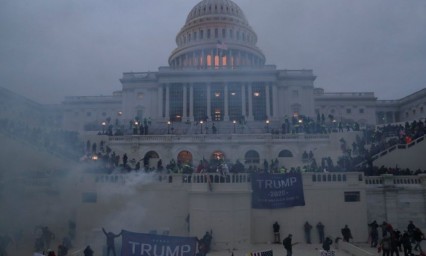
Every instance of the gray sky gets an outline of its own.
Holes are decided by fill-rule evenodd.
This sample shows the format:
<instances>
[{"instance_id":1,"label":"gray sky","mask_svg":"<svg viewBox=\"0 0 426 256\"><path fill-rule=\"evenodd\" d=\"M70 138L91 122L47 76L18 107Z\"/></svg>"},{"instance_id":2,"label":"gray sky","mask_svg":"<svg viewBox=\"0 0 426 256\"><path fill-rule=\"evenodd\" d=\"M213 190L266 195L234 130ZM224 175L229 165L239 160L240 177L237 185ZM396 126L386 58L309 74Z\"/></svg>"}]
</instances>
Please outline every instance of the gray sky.
<instances>
[{"instance_id":1,"label":"gray sky","mask_svg":"<svg viewBox=\"0 0 426 256\"><path fill-rule=\"evenodd\" d=\"M169 55L175 47L175 36L183 25L189 12L199 0L0 0L0 85L41 103L60 103L64 96L87 95L108 95L122 87L118 80L124 72L157 71L159 66L166 66ZM426 87L426 0L234 0L244 12L250 24L258 35L258 46L263 50L268 64L275 64L280 69L313 69L317 76L316 87L322 87L328 92L373 91L379 99L397 99Z\"/></svg>"}]
</instances>

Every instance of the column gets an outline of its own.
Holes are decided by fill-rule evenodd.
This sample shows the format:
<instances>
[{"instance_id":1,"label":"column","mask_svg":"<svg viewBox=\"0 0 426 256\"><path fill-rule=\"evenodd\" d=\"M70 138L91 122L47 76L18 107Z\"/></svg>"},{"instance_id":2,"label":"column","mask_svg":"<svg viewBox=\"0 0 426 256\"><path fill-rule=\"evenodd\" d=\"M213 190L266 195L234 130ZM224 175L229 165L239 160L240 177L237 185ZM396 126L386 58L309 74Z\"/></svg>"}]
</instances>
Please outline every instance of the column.
<instances>
[{"instance_id":1,"label":"column","mask_svg":"<svg viewBox=\"0 0 426 256\"><path fill-rule=\"evenodd\" d=\"M252 84L250 83L248 83L248 105L249 103L248 110L248 120L251 121L254 119L253 116L253 111L252 107L253 109L252 98Z\"/></svg>"},{"instance_id":2,"label":"column","mask_svg":"<svg viewBox=\"0 0 426 256\"><path fill-rule=\"evenodd\" d=\"M242 107L242 111L241 112L243 117L244 115L244 118L247 118L246 107L246 96L245 83L242 83L241 86L241 92L242 102L241 100L242 104L241 103Z\"/></svg>"},{"instance_id":3,"label":"column","mask_svg":"<svg viewBox=\"0 0 426 256\"><path fill-rule=\"evenodd\" d=\"M268 83L266 83L265 86L265 93L266 101L265 99L266 105L266 114L268 121L271 117L270 108L271 110L270 103L270 95L269 88L270 88Z\"/></svg>"},{"instance_id":4,"label":"column","mask_svg":"<svg viewBox=\"0 0 426 256\"><path fill-rule=\"evenodd\" d=\"M206 115L209 121L211 121L211 94L210 89L211 85L209 82L207 85L207 94L206 92L207 98L207 115Z\"/></svg>"},{"instance_id":5,"label":"column","mask_svg":"<svg viewBox=\"0 0 426 256\"><path fill-rule=\"evenodd\" d=\"M163 85L161 84L158 88L157 92L158 94L158 117L163 118L164 118L163 113L163 103L164 105L163 98Z\"/></svg>"},{"instance_id":6,"label":"column","mask_svg":"<svg viewBox=\"0 0 426 256\"><path fill-rule=\"evenodd\" d=\"M278 92L276 84L272 83L271 82L272 90L272 102L273 112L272 114L274 118L279 118L278 109Z\"/></svg>"},{"instance_id":7,"label":"column","mask_svg":"<svg viewBox=\"0 0 426 256\"><path fill-rule=\"evenodd\" d=\"M228 97L229 99L228 90L228 83L225 82L224 89L224 121L229 121L229 101Z\"/></svg>"},{"instance_id":8,"label":"column","mask_svg":"<svg viewBox=\"0 0 426 256\"><path fill-rule=\"evenodd\" d=\"M165 117L168 121L170 118L170 111L169 113L170 107L170 102L169 98L170 94L170 87L169 89L170 85L168 84L166 84L166 96L165 113Z\"/></svg>"},{"instance_id":9,"label":"column","mask_svg":"<svg viewBox=\"0 0 426 256\"><path fill-rule=\"evenodd\" d=\"M182 121L185 122L186 122L187 118L187 87L185 83L183 86L183 106Z\"/></svg>"},{"instance_id":10,"label":"column","mask_svg":"<svg viewBox=\"0 0 426 256\"><path fill-rule=\"evenodd\" d=\"M189 91L190 95L189 97L190 102L189 109L189 119L191 122L194 121L194 113L193 115L194 109L194 105L193 88L193 83L191 83L190 86L190 93Z\"/></svg>"}]
</instances>

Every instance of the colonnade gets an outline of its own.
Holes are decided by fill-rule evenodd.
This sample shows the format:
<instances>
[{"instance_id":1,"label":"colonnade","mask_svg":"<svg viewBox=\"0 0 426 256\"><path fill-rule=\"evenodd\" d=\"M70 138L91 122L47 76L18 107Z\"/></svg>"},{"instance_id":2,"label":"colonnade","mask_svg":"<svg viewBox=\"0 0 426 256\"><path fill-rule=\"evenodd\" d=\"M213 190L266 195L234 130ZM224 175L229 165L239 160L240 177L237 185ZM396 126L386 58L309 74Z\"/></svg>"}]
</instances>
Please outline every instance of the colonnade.
<instances>
[{"instance_id":1,"label":"colonnade","mask_svg":"<svg viewBox=\"0 0 426 256\"><path fill-rule=\"evenodd\" d=\"M256 84L247 82L231 83L226 82L220 83L206 82L208 83L165 83L158 87L158 106L160 118L167 120L172 119L184 121L197 121L202 120L205 116L208 120L215 121L232 121L237 119L236 114L238 112L238 119L242 117L247 121L273 119L277 112L277 89L274 83L270 82L256 83ZM179 106L177 111L179 118L174 117L176 110L172 110L171 99ZM170 96L172 90L178 90L181 97L177 98ZM217 110L219 116L212 116ZM202 95L197 95L196 88L198 93L202 91ZM230 108L232 103L232 115L231 117ZM200 109L206 113L199 114ZM253 101L257 102L256 106ZM199 97L205 97L204 99Z\"/></svg>"},{"instance_id":2,"label":"colonnade","mask_svg":"<svg viewBox=\"0 0 426 256\"><path fill-rule=\"evenodd\" d=\"M173 59L174 60L170 63L171 67L176 68L194 67L195 68L234 68L240 66L260 66L264 64L264 60L255 54L250 52L237 50L230 50L218 48L213 48L209 49L204 49L183 54Z\"/></svg>"}]
</instances>

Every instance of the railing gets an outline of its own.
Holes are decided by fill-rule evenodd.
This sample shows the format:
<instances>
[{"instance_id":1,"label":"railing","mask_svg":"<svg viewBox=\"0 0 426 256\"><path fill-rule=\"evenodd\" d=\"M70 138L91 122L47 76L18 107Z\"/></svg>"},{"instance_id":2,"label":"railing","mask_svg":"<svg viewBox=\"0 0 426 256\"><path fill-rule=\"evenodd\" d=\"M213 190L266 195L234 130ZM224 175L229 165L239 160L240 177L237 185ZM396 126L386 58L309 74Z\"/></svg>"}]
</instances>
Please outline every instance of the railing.
<instances>
[{"instance_id":1,"label":"railing","mask_svg":"<svg viewBox=\"0 0 426 256\"><path fill-rule=\"evenodd\" d=\"M412 176L402 176L387 174L384 175L378 176L366 176L365 179L365 184L368 185L394 186L395 185L421 185L422 183L422 177L425 177L420 175Z\"/></svg>"},{"instance_id":2,"label":"railing","mask_svg":"<svg viewBox=\"0 0 426 256\"><path fill-rule=\"evenodd\" d=\"M374 97L374 92L341 92L337 93L326 93L320 94L324 97L330 96L335 97Z\"/></svg>"},{"instance_id":3,"label":"railing","mask_svg":"<svg viewBox=\"0 0 426 256\"><path fill-rule=\"evenodd\" d=\"M327 134L302 134L284 134L280 135L268 134L216 134L172 135L135 135L113 136L108 137L110 142L174 142L198 142L221 141L225 140L228 141L239 141L243 140L254 141L258 140L261 141L274 139L272 140L327 140L331 137Z\"/></svg>"},{"instance_id":4,"label":"railing","mask_svg":"<svg viewBox=\"0 0 426 256\"><path fill-rule=\"evenodd\" d=\"M94 183L125 184L161 184L172 183L183 184L187 183L200 184L208 184L212 183L219 184L246 184L251 182L251 173L235 173L224 175L217 173L197 173L189 174L143 173L141 172L137 173L136 172L124 174L94 174ZM343 172L321 173L308 172L302 174L305 185L313 185L318 186L334 184L357 183L369 186L421 186L426 178L426 175L400 176L396 175L386 174L379 176L365 176L361 173L353 172Z\"/></svg>"},{"instance_id":5,"label":"railing","mask_svg":"<svg viewBox=\"0 0 426 256\"><path fill-rule=\"evenodd\" d=\"M411 143L407 144L399 144L391 146L388 148L372 156L372 161L376 160L381 157L386 155L391 152L397 149L405 149L410 148L415 145L425 140L426 135L423 136L418 138L412 141Z\"/></svg>"}]
</instances>

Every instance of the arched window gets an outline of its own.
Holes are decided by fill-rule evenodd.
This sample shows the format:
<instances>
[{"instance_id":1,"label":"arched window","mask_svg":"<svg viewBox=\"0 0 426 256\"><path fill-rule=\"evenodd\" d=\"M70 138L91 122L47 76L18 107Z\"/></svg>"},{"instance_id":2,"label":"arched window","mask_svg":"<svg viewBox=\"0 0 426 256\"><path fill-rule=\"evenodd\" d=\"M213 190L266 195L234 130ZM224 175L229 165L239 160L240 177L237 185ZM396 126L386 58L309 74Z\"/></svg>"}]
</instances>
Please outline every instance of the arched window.
<instances>
[{"instance_id":1,"label":"arched window","mask_svg":"<svg viewBox=\"0 0 426 256\"><path fill-rule=\"evenodd\" d=\"M278 158L279 157L293 157L293 155L291 151L287 150L284 150L280 151Z\"/></svg>"},{"instance_id":2,"label":"arched window","mask_svg":"<svg viewBox=\"0 0 426 256\"><path fill-rule=\"evenodd\" d=\"M186 163L187 164L192 163L192 153L188 151L184 150L180 152L179 153L177 157L178 161L182 163Z\"/></svg>"},{"instance_id":3,"label":"arched window","mask_svg":"<svg viewBox=\"0 0 426 256\"><path fill-rule=\"evenodd\" d=\"M259 153L257 151L253 150L249 150L245 155L245 163L250 164L259 163L260 161Z\"/></svg>"},{"instance_id":4,"label":"arched window","mask_svg":"<svg viewBox=\"0 0 426 256\"><path fill-rule=\"evenodd\" d=\"M150 151L146 153L143 159L143 166L154 167L156 167L159 159L159 156L157 152L153 151Z\"/></svg>"}]
</instances>

